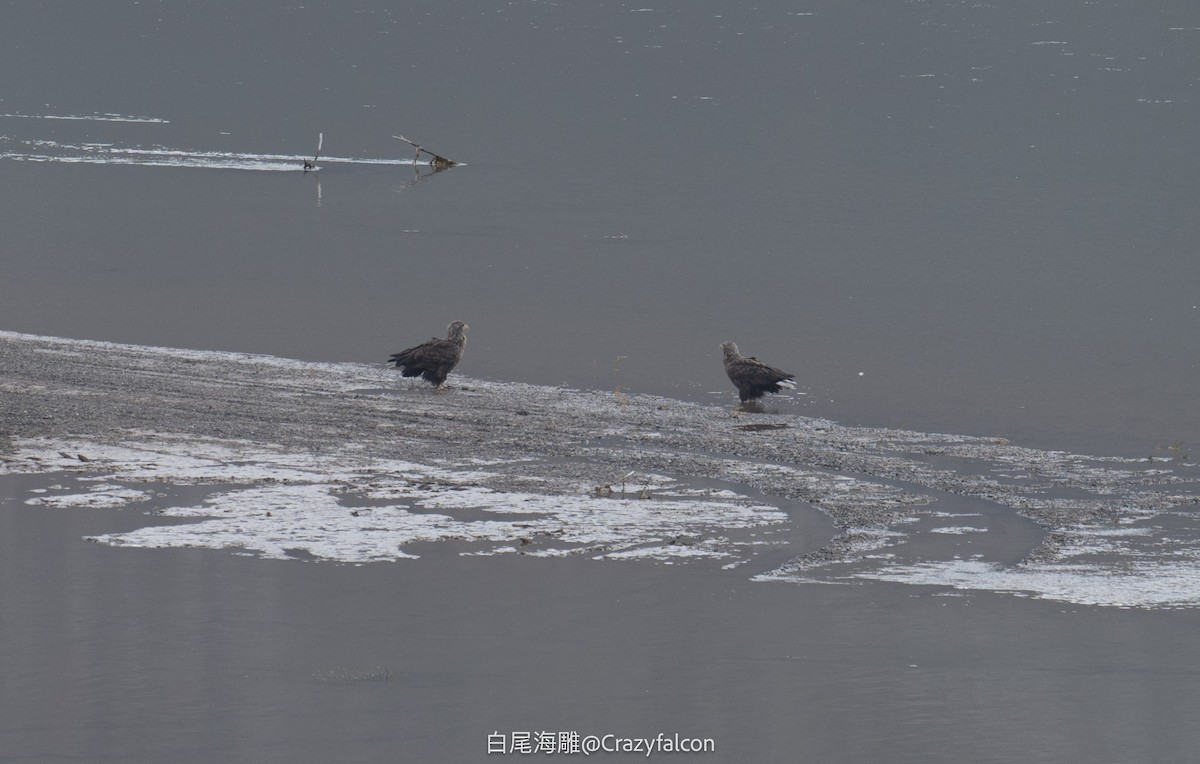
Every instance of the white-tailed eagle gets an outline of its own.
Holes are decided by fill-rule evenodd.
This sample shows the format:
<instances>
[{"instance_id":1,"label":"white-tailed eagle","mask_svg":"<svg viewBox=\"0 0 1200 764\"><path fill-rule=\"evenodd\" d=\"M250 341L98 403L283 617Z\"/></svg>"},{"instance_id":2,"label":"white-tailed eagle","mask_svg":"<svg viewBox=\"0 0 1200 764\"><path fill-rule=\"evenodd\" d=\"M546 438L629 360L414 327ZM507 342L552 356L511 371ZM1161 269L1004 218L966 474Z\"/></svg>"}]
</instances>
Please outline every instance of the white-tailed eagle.
<instances>
[{"instance_id":1,"label":"white-tailed eagle","mask_svg":"<svg viewBox=\"0 0 1200 764\"><path fill-rule=\"evenodd\" d=\"M724 355L724 367L729 378L737 388L742 403L758 399L768 392L778 393L784 388L795 389L794 375L760 362L755 357L745 357L739 353L737 345L730 341L720 345Z\"/></svg>"},{"instance_id":2,"label":"white-tailed eagle","mask_svg":"<svg viewBox=\"0 0 1200 764\"><path fill-rule=\"evenodd\" d=\"M404 377L421 376L435 386L435 390L443 390L448 375L461 360L466 342L465 333L469 325L461 321L454 321L449 325L445 339L435 337L421 344L394 354L390 357L390 363L396 368L401 370Z\"/></svg>"}]
</instances>

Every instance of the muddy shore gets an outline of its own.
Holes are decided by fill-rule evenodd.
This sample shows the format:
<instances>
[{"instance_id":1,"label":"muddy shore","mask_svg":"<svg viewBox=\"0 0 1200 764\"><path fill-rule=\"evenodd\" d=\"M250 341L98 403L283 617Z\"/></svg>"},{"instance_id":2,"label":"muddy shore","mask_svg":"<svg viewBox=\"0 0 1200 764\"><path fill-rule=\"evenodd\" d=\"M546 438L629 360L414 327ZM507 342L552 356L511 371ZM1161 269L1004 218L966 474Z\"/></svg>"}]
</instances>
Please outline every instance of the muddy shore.
<instances>
[{"instance_id":1,"label":"muddy shore","mask_svg":"<svg viewBox=\"0 0 1200 764\"><path fill-rule=\"evenodd\" d=\"M843 426L818 418L764 412L742 413L729 406L704 405L651 396L554 388L452 377L452 389L440 395L381 366L300 362L264 356L168 349L0 333L0 382L7 403L0 428L5 473L64 473L128 487L148 483L289 487L308 484L336 497L335 511L391 501L413 506L526 511L532 503L561 510L548 521L450 525L387 543L448 540L491 543L490 551L610 554L659 557L698 552L724 558L751 543L744 530L778 525L788 513L820 511L832 524L827 538L808 539L780 569L794 572L851 560L888 543L889 531L913 522L946 498L977 501L1032 520L1042 529L1041 542L1027 549L1026 563L1049 559L1072 541L1081 525L1118 525L1139 515L1197 503L1194 467L1183 460L1105 458L1029 449L994 438ZM92 490L91 500L120 503L122 494ZM271 507L312 498L272 496ZM607 527L616 523L639 530L613 535ZM210 506L191 509L193 517L217 512ZM216 546L239 544L226 533ZM309 552L322 557L324 547L310 544ZM67 493L65 503L81 501L79 493ZM110 543L135 543L130 539L99 538ZM305 546L292 535L289 548Z\"/></svg>"}]
</instances>

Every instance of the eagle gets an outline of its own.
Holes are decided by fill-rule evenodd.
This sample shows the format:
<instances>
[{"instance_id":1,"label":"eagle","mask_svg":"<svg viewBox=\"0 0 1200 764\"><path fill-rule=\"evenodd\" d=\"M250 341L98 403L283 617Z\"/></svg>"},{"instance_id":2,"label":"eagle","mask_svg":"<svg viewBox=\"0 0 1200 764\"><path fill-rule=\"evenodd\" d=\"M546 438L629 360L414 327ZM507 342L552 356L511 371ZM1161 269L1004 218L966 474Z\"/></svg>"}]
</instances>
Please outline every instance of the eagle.
<instances>
[{"instance_id":1,"label":"eagle","mask_svg":"<svg viewBox=\"0 0 1200 764\"><path fill-rule=\"evenodd\" d=\"M467 324L461 321L454 321L448 326L446 339L434 337L423 343L392 355L389 362L396 368L401 370L404 377L422 376L426 380L435 385L435 391L444 390L446 377L462 358L466 340L465 333L468 328Z\"/></svg>"},{"instance_id":2,"label":"eagle","mask_svg":"<svg viewBox=\"0 0 1200 764\"><path fill-rule=\"evenodd\" d=\"M737 345L730 340L720 345L724 355L724 367L729 378L737 388L742 404L761 398L766 392L778 393L784 388L795 389L794 375L760 362L755 357L745 357L739 353Z\"/></svg>"}]
</instances>

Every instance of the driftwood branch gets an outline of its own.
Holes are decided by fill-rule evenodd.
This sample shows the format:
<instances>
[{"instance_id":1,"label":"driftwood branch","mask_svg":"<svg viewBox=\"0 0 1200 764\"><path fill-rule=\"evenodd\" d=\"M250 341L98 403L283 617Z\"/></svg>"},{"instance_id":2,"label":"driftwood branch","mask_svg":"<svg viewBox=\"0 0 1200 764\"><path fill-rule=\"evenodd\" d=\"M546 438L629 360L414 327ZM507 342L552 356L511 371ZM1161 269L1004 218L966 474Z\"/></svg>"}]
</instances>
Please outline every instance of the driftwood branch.
<instances>
[{"instance_id":1,"label":"driftwood branch","mask_svg":"<svg viewBox=\"0 0 1200 764\"><path fill-rule=\"evenodd\" d=\"M431 158L429 164L435 168L442 169L456 165L460 163L437 154L402 136L398 135L393 135L392 137L407 143L416 149L416 155L414 161L419 161L422 153L428 154Z\"/></svg>"},{"instance_id":2,"label":"driftwood branch","mask_svg":"<svg viewBox=\"0 0 1200 764\"><path fill-rule=\"evenodd\" d=\"M306 159L303 162L303 168L306 173L310 170L315 170L322 146L323 142L323 132L320 132L318 138L318 142L316 151L312 160L310 161Z\"/></svg>"}]
</instances>

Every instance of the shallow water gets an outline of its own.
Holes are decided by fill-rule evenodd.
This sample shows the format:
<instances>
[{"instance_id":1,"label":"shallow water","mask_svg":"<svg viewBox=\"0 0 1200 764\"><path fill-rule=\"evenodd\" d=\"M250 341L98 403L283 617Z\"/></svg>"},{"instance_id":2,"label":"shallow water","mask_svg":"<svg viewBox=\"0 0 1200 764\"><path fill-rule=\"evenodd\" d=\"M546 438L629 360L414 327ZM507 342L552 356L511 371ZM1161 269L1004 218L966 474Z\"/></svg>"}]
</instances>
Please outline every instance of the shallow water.
<instances>
[{"instance_id":1,"label":"shallow water","mask_svg":"<svg viewBox=\"0 0 1200 764\"><path fill-rule=\"evenodd\" d=\"M154 761L386 759L485 760L489 733L544 730L634 736L677 732L715 739L718 760L778 761L802 754L823 761L1185 761L1197 740L1193 721L1196 612L1156 613L1069 607L987 594L959 597L890 586L796 586L754 583L720 570L570 560L428 556L420 562L351 566L260 560L206 550L129 550L78 542L82 535L140 520L117 510L39 510L4 503L4 580L0 645L6 657L1 725L7 761Z\"/></svg>"}]
</instances>

